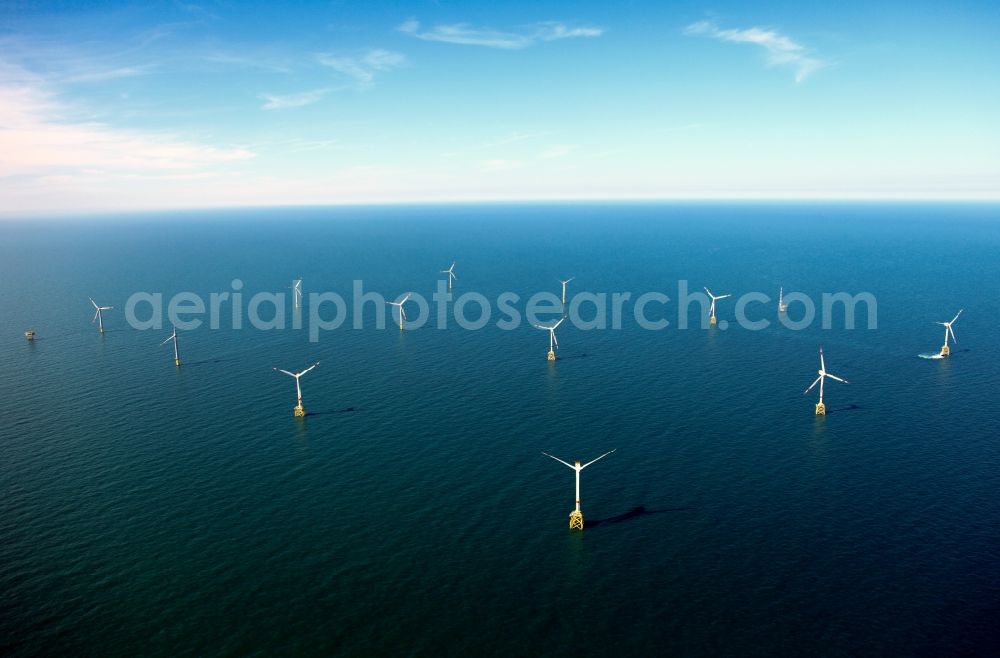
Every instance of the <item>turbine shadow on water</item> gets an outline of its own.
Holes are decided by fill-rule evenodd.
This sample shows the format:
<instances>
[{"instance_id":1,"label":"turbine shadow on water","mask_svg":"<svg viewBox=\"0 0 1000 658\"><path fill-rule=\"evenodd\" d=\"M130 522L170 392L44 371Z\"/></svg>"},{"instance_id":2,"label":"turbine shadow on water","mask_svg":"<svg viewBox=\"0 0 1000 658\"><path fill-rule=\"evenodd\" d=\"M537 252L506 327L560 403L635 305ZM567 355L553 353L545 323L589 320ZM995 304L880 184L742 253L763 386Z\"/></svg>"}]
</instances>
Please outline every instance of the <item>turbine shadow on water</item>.
<instances>
[{"instance_id":1,"label":"turbine shadow on water","mask_svg":"<svg viewBox=\"0 0 1000 658\"><path fill-rule=\"evenodd\" d=\"M650 515L674 512L691 511L691 507L668 508L653 510L648 509L644 506L640 505L622 514L604 519L590 520L585 520L584 527L589 528L612 525L629 521Z\"/></svg>"},{"instance_id":2,"label":"turbine shadow on water","mask_svg":"<svg viewBox=\"0 0 1000 658\"><path fill-rule=\"evenodd\" d=\"M237 361L239 359L233 358L224 358L222 359L210 359L192 362L184 362L182 367L189 367L201 365L207 365Z\"/></svg>"},{"instance_id":3,"label":"turbine shadow on water","mask_svg":"<svg viewBox=\"0 0 1000 658\"><path fill-rule=\"evenodd\" d=\"M827 411L828 416L830 414L849 411L858 410L863 410L862 406L855 404L851 404L846 406L834 409L831 409Z\"/></svg>"},{"instance_id":4,"label":"turbine shadow on water","mask_svg":"<svg viewBox=\"0 0 1000 658\"><path fill-rule=\"evenodd\" d=\"M337 410L332 410L316 412L308 412L305 417L312 417L328 415L337 414L348 413L356 411L356 408L352 407L348 407L343 409Z\"/></svg>"}]
</instances>

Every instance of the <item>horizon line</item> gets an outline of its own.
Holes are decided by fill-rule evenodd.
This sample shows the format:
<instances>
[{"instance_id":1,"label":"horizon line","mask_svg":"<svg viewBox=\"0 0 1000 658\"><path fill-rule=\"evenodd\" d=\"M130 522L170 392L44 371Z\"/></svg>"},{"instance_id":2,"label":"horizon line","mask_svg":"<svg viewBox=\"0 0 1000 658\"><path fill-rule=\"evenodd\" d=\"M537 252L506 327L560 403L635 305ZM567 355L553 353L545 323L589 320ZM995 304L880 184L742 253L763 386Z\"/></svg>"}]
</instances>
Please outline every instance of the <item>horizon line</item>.
<instances>
[{"instance_id":1,"label":"horizon line","mask_svg":"<svg viewBox=\"0 0 1000 658\"><path fill-rule=\"evenodd\" d=\"M1000 194L984 196L825 196L647 196L603 196L585 197L461 198L415 199L327 202L277 203L214 205L167 206L163 207L145 206L69 210L52 208L44 209L0 210L0 221L23 219L79 219L101 216L112 218L130 214L152 215L171 212L189 213L215 211L345 208L367 208L421 206L504 205L653 204L760 204L764 203L785 204L801 203L806 204L924 204L933 205L956 204L1000 204Z\"/></svg>"}]
</instances>

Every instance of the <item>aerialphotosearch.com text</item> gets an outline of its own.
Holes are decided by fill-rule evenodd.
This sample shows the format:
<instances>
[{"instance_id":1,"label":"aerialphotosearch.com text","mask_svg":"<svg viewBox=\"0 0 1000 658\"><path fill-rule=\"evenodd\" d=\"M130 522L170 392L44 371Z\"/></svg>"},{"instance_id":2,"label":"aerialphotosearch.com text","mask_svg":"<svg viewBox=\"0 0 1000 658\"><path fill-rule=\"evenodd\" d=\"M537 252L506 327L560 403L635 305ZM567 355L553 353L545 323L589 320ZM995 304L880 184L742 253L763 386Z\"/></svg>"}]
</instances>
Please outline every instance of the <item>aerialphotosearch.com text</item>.
<instances>
[{"instance_id":1,"label":"aerialphotosearch.com text","mask_svg":"<svg viewBox=\"0 0 1000 658\"><path fill-rule=\"evenodd\" d=\"M375 291L365 291L362 280L354 280L348 298L337 292L310 292L295 298L294 293L261 291L248 294L241 279L232 279L230 291L212 292L205 296L192 292L179 292L167 298L160 292L134 292L125 304L126 320L134 330L158 330L169 324L180 330L193 330L207 324L210 329L250 327L262 331L308 329L310 342L319 342L321 334L348 326L354 329L398 327L401 320L405 329L419 329L429 324L441 330L452 324L466 330L480 330L492 322L501 330L515 330L523 324L544 325L564 317L579 330L620 330L626 321L646 330L709 328L710 297L699 290L691 291L688 280L678 280L674 298L661 291L576 292L568 297L566 305L554 292L537 292L526 297L514 292L502 292L492 299L475 291L455 293L441 280L429 301L418 292L406 292L390 299ZM759 291L742 293L717 304L718 330L727 330L734 321L740 328L753 331L768 328L774 319L790 330L805 330L818 320L824 330L838 325L850 330L856 328L859 311L864 320L862 328L877 329L877 301L872 293L823 292L818 302L802 292L791 292L783 296L788 311L777 314L777 305L768 294Z\"/></svg>"}]
</instances>

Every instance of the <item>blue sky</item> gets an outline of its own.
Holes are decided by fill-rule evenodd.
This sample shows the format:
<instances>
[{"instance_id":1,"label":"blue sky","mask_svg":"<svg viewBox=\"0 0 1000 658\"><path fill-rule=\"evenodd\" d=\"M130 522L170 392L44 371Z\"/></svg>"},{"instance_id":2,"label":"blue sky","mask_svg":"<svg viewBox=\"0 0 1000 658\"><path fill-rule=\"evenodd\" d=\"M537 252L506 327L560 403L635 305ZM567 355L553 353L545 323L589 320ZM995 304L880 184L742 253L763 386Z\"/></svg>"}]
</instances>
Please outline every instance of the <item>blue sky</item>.
<instances>
[{"instance_id":1,"label":"blue sky","mask_svg":"<svg viewBox=\"0 0 1000 658\"><path fill-rule=\"evenodd\" d=\"M6 213L182 207L463 200L673 198L998 199L1000 190L1000 14L994 3L885 4L589 2L525 4L375 1L302 3L294 8L251 2L160 3L70 2L5 3L0 10L0 205Z\"/></svg>"}]
</instances>

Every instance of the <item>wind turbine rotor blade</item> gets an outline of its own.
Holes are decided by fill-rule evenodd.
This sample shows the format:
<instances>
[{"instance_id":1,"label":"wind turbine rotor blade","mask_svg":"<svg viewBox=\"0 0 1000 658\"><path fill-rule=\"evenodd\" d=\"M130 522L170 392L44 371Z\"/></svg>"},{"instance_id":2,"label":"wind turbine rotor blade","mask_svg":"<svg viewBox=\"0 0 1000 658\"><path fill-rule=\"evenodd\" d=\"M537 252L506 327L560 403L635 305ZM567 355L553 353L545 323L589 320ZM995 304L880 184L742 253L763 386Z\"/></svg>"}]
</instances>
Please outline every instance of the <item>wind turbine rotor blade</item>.
<instances>
[{"instance_id":1,"label":"wind turbine rotor blade","mask_svg":"<svg viewBox=\"0 0 1000 658\"><path fill-rule=\"evenodd\" d=\"M575 470L575 467L567 462L556 457L548 453L544 452L542 452L542 454L551 458L569 467L570 468Z\"/></svg>"},{"instance_id":2,"label":"wind turbine rotor blade","mask_svg":"<svg viewBox=\"0 0 1000 658\"><path fill-rule=\"evenodd\" d=\"M566 318L564 315L552 328L553 330L559 326Z\"/></svg>"},{"instance_id":3,"label":"wind turbine rotor blade","mask_svg":"<svg viewBox=\"0 0 1000 658\"><path fill-rule=\"evenodd\" d=\"M550 330L551 334L555 347L559 347L558 341L555 334L554 330Z\"/></svg>"},{"instance_id":4,"label":"wind turbine rotor blade","mask_svg":"<svg viewBox=\"0 0 1000 658\"><path fill-rule=\"evenodd\" d=\"M964 309L960 309L960 310L952 320L949 324L951 324L955 322L961 314L962 313Z\"/></svg>"},{"instance_id":5,"label":"wind turbine rotor blade","mask_svg":"<svg viewBox=\"0 0 1000 658\"><path fill-rule=\"evenodd\" d=\"M947 329L950 334L952 338L953 342L957 343L957 338L956 338L952 327L950 323L947 327Z\"/></svg>"},{"instance_id":6,"label":"wind turbine rotor blade","mask_svg":"<svg viewBox=\"0 0 1000 658\"><path fill-rule=\"evenodd\" d=\"M726 294L716 298L718 299L722 299L727 298L732 296L732 294Z\"/></svg>"},{"instance_id":7,"label":"wind turbine rotor blade","mask_svg":"<svg viewBox=\"0 0 1000 658\"><path fill-rule=\"evenodd\" d=\"M99 309L95 311L95 314L93 318L92 319L92 323L96 322L100 313L100 309L98 308Z\"/></svg>"},{"instance_id":8,"label":"wind turbine rotor blade","mask_svg":"<svg viewBox=\"0 0 1000 658\"><path fill-rule=\"evenodd\" d=\"M597 458L581 466L581 470L609 455L616 451L618 449L613 449L603 454Z\"/></svg>"},{"instance_id":9,"label":"wind turbine rotor blade","mask_svg":"<svg viewBox=\"0 0 1000 658\"><path fill-rule=\"evenodd\" d=\"M820 348L821 369L825 372L825 362L822 348Z\"/></svg>"},{"instance_id":10,"label":"wind turbine rotor blade","mask_svg":"<svg viewBox=\"0 0 1000 658\"><path fill-rule=\"evenodd\" d=\"M819 376L803 393L803 395L804 395L814 388L818 382L819 383L823 378L823 376Z\"/></svg>"},{"instance_id":11,"label":"wind turbine rotor blade","mask_svg":"<svg viewBox=\"0 0 1000 658\"><path fill-rule=\"evenodd\" d=\"M174 339L174 336L172 335L160 343L160 347L161 346Z\"/></svg>"},{"instance_id":12,"label":"wind turbine rotor blade","mask_svg":"<svg viewBox=\"0 0 1000 658\"><path fill-rule=\"evenodd\" d=\"M846 379L841 378L828 373L825 376L832 379L846 384L849 383Z\"/></svg>"},{"instance_id":13,"label":"wind turbine rotor blade","mask_svg":"<svg viewBox=\"0 0 1000 658\"><path fill-rule=\"evenodd\" d=\"M286 370L275 368L272 369L274 370L292 377L296 377L296 373L291 372Z\"/></svg>"},{"instance_id":14,"label":"wind turbine rotor blade","mask_svg":"<svg viewBox=\"0 0 1000 658\"><path fill-rule=\"evenodd\" d=\"M94 309L99 308L98 304L92 299L94 298L87 298L91 301L92 305L96 308Z\"/></svg>"},{"instance_id":15,"label":"wind turbine rotor blade","mask_svg":"<svg viewBox=\"0 0 1000 658\"><path fill-rule=\"evenodd\" d=\"M707 287L704 287L704 289L708 295L714 299L714 297Z\"/></svg>"}]
</instances>

